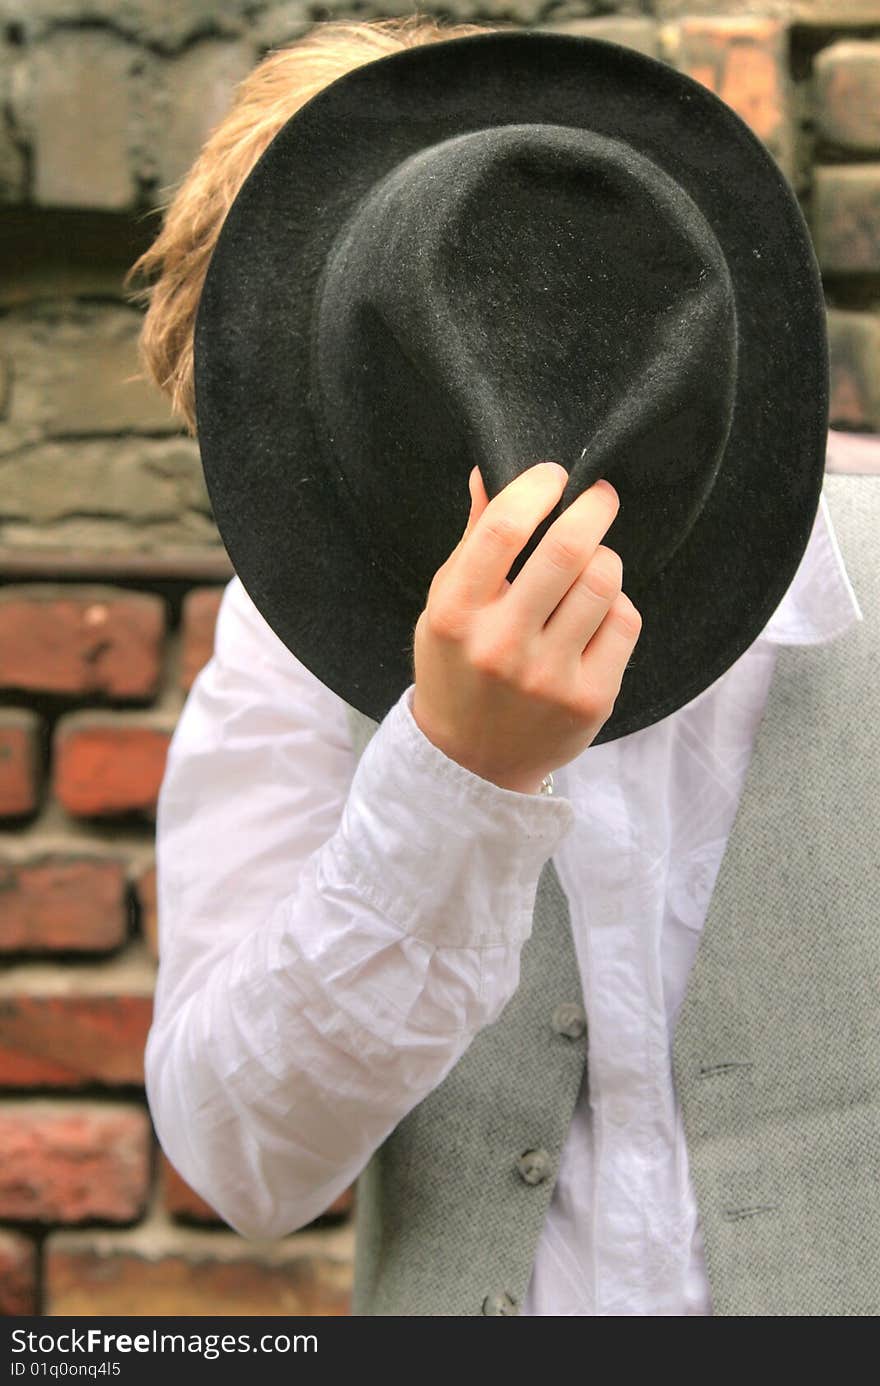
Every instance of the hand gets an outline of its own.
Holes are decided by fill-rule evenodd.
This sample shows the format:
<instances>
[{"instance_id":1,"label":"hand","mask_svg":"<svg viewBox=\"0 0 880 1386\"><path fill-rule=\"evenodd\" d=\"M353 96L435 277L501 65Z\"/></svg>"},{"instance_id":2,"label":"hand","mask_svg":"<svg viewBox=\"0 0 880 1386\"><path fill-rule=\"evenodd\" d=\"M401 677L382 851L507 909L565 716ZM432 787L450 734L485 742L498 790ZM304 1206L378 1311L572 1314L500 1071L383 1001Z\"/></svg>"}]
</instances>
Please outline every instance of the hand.
<instances>
[{"instance_id":1,"label":"hand","mask_svg":"<svg viewBox=\"0 0 880 1386\"><path fill-rule=\"evenodd\" d=\"M617 514L620 499L611 484L600 480L576 498L552 524L511 584L505 575L539 524L557 505L568 479L565 469L553 462L529 467L489 502L478 467L470 475L471 510L462 539L435 575L414 633L414 720L429 740L460 765L506 789L536 794L547 773L572 760L593 741L613 710L625 669L641 630L641 615L622 591L622 561L614 551L599 542Z\"/></svg>"}]
</instances>

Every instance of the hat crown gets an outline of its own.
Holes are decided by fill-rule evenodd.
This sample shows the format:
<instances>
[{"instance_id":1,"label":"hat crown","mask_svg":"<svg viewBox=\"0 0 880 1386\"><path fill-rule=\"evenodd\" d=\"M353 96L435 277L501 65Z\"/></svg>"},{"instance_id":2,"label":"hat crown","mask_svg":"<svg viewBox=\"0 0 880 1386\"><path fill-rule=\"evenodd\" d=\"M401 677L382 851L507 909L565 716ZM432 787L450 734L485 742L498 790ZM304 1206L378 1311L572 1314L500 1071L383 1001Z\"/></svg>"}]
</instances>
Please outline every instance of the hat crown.
<instances>
[{"instance_id":1,"label":"hat crown","mask_svg":"<svg viewBox=\"0 0 880 1386\"><path fill-rule=\"evenodd\" d=\"M710 225L682 186L627 143L588 130L546 123L518 123L475 130L431 144L397 164L360 199L329 250L316 297L311 366L311 403L337 499L372 554L380 543L387 573L409 596L424 601L433 574L457 542L467 513L467 475L477 462L490 498L526 468L543 459L559 460L571 473L559 505L537 529L509 572L513 578L560 511L602 475L613 482L621 498L620 512L605 538L623 558L628 593L635 599L643 583L656 576L686 537L710 492L729 434L736 380L736 311L728 264Z\"/></svg>"}]
</instances>

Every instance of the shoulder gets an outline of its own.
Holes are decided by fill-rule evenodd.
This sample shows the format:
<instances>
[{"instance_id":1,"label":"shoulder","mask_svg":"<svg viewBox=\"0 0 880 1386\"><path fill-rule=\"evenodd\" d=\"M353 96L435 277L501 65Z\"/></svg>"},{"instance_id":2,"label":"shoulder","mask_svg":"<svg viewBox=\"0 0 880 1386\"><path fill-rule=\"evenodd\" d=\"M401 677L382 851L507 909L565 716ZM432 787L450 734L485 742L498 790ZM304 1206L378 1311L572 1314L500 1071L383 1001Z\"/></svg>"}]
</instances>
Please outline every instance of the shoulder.
<instances>
[{"instance_id":1,"label":"shoulder","mask_svg":"<svg viewBox=\"0 0 880 1386\"><path fill-rule=\"evenodd\" d=\"M247 657L255 657L262 663L270 665L282 674L294 674L304 667L275 633L260 612L241 581L237 573L227 584L223 593L216 623L214 649L215 657L222 662L236 663Z\"/></svg>"},{"instance_id":2,"label":"shoulder","mask_svg":"<svg viewBox=\"0 0 880 1386\"><path fill-rule=\"evenodd\" d=\"M213 655L197 681L203 693L212 700L232 702L248 709L247 715L258 717L260 708L277 713L288 725L327 731L350 746L351 736L348 726L348 705L316 676L285 644L268 624L236 573L223 590L215 627Z\"/></svg>"}]
</instances>

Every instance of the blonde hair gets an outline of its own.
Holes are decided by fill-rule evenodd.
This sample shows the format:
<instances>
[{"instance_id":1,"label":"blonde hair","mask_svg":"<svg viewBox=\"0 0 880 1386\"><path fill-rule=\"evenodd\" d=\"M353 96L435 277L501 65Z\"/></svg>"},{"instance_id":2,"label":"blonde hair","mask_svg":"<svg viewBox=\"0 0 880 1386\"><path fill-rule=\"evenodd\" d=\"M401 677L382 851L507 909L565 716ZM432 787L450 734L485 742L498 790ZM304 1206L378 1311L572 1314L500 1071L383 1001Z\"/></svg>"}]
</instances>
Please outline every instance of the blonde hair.
<instances>
[{"instance_id":1,"label":"blonde hair","mask_svg":"<svg viewBox=\"0 0 880 1386\"><path fill-rule=\"evenodd\" d=\"M404 48L490 31L501 25L449 24L418 12L401 17L360 22L322 21L288 46L271 51L236 87L231 108L212 131L192 167L177 185L172 185L157 209L164 217L157 237L125 274L126 291L139 276L150 282L128 295L130 301L147 306L137 348L146 376L170 397L172 412L181 417L188 434L196 435L193 369L193 331L199 300L208 265L227 212L254 164L285 122L313 96L332 81L358 66Z\"/></svg>"}]
</instances>

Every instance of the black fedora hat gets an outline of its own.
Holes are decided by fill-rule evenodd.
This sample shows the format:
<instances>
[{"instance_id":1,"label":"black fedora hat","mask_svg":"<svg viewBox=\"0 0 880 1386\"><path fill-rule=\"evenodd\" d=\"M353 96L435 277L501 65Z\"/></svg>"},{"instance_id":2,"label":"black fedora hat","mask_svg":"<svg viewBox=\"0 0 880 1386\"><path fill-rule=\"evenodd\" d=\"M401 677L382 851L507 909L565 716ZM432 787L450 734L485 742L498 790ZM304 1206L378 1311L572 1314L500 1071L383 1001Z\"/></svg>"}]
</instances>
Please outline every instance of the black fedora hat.
<instances>
[{"instance_id":1,"label":"black fedora hat","mask_svg":"<svg viewBox=\"0 0 880 1386\"><path fill-rule=\"evenodd\" d=\"M659 61L604 41L527 31L498 31L409 48L359 67L320 91L285 124L248 175L226 217L204 282L194 339L197 426L207 487L220 533L244 587L279 638L327 687L379 721L412 680L412 635L434 573L461 537L469 507L467 476L478 462L490 499L519 472L545 458L561 462L571 473L564 495L511 567L511 581L560 511L601 475L617 487L621 509L603 540L623 558L624 589L642 613L643 627L614 708L594 745L638 730L674 712L722 675L763 629L797 570L819 505L827 437L828 359L822 287L810 238L794 193L765 147L729 107L700 84Z\"/></svg>"}]
</instances>

